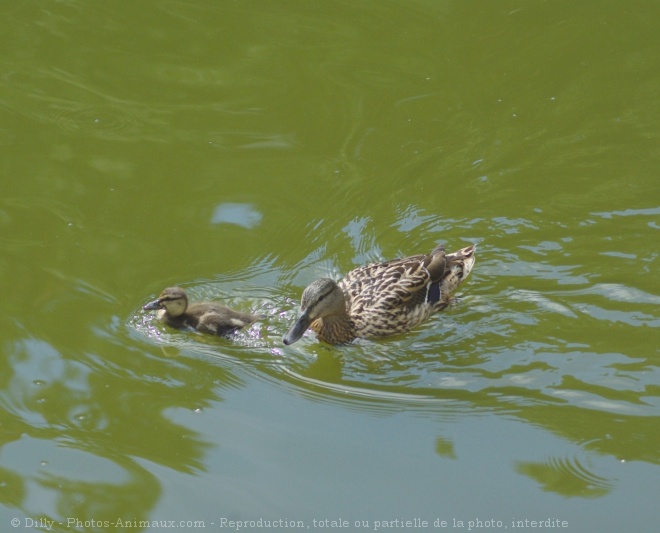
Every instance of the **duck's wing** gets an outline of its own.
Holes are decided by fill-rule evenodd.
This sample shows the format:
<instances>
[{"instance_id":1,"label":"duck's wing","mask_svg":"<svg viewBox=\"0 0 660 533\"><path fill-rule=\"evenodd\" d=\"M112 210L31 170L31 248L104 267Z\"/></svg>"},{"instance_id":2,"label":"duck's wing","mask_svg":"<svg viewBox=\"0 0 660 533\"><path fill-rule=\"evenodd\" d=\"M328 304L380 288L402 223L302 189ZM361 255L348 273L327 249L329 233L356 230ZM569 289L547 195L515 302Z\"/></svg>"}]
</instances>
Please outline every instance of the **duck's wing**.
<instances>
[{"instance_id":1,"label":"duck's wing","mask_svg":"<svg viewBox=\"0 0 660 533\"><path fill-rule=\"evenodd\" d=\"M433 303L440 299L440 292L437 286L445 271L445 256L443 247L439 247L430 254L423 254L364 266L349 272L339 284L349 297L351 312L359 313L365 309L373 309L388 310L414 307L426 303Z\"/></svg>"}]
</instances>

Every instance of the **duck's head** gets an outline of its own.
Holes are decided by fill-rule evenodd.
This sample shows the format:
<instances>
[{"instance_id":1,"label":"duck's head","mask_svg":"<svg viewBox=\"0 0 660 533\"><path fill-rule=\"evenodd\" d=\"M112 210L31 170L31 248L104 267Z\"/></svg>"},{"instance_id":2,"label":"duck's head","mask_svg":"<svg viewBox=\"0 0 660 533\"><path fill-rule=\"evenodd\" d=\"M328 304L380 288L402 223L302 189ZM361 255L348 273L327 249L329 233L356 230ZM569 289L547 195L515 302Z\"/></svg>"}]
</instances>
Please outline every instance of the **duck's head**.
<instances>
[{"instance_id":1,"label":"duck's head","mask_svg":"<svg viewBox=\"0 0 660 533\"><path fill-rule=\"evenodd\" d=\"M289 345L299 340L312 323L315 320L333 315L340 315L346 313L346 305L345 296L341 288L331 279L327 278L323 278L315 281L304 290L301 301L301 314L295 324L284 337L283 341L285 345Z\"/></svg>"},{"instance_id":2,"label":"duck's head","mask_svg":"<svg viewBox=\"0 0 660 533\"><path fill-rule=\"evenodd\" d=\"M142 308L145 310L151 310L164 309L167 314L173 317L182 315L186 310L188 306L188 300L185 291L179 287L165 288L157 299L147 304Z\"/></svg>"}]
</instances>

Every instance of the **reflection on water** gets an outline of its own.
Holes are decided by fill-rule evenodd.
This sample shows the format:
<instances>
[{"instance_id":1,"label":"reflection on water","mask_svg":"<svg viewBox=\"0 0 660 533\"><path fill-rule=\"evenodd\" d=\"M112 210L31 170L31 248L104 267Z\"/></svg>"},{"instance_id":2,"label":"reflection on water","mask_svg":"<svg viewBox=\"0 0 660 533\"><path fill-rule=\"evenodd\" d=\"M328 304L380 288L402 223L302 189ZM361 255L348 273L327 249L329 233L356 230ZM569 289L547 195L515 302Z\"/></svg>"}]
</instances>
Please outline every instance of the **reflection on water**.
<instances>
[{"instance_id":1,"label":"reflection on water","mask_svg":"<svg viewBox=\"0 0 660 533\"><path fill-rule=\"evenodd\" d=\"M151 358L132 344L119 341L114 323L110 322L102 328L92 328L90 352L73 353L62 339L40 339L29 335L22 324L16 323L6 334L14 341L3 344L8 372L3 373L3 451L0 464L3 480L0 490L0 499L5 504L23 509L27 516L45 516L61 521L72 516L84 520L115 520L119 516L130 516L136 519L147 518L161 495L160 481L149 465L158 464L176 471L191 474L206 471L204 455L211 445L204 436L180 423L180 410L192 417L207 405L222 401L218 393L223 386L239 386L241 379L216 367L211 373L175 359ZM97 353L118 353L124 354L118 359L98 358ZM84 296L90 300L105 298L95 292L87 292ZM137 364L125 364L130 359Z\"/></svg>"},{"instance_id":2,"label":"reflection on water","mask_svg":"<svg viewBox=\"0 0 660 533\"><path fill-rule=\"evenodd\" d=\"M212 216L211 221L212 224L221 224L225 223L238 225L247 229L253 228L260 224L263 215L252 206L248 204L236 203L224 203L217 206Z\"/></svg>"}]
</instances>

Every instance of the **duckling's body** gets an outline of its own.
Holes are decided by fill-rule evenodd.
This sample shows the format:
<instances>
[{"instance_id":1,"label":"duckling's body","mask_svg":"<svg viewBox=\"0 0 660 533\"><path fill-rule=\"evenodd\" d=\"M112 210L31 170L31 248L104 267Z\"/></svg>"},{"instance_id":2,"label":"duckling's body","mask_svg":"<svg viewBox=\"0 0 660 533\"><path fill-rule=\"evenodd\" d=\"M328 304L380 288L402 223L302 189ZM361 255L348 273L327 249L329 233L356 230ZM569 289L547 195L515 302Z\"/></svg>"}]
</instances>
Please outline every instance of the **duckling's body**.
<instances>
[{"instance_id":1,"label":"duckling's body","mask_svg":"<svg viewBox=\"0 0 660 533\"><path fill-rule=\"evenodd\" d=\"M144 310L158 310L158 317L168 325L177 329L191 328L203 333L221 336L225 336L258 320L258 316L233 310L222 305L212 302L194 303L189 305L186 293L181 287L171 287L164 290L157 299L145 305Z\"/></svg>"},{"instance_id":2,"label":"duckling's body","mask_svg":"<svg viewBox=\"0 0 660 533\"><path fill-rule=\"evenodd\" d=\"M317 280L308 286L303 293L301 304L302 315L282 340L287 345L296 342L309 327L316 332L319 340L332 344L347 343L358 337L367 338L383 337L406 332L428 318L431 314L447 307L451 300L451 295L472 270L475 260L475 244L446 255L442 244L430 253L366 265L349 272L339 283L327 278Z\"/></svg>"}]
</instances>

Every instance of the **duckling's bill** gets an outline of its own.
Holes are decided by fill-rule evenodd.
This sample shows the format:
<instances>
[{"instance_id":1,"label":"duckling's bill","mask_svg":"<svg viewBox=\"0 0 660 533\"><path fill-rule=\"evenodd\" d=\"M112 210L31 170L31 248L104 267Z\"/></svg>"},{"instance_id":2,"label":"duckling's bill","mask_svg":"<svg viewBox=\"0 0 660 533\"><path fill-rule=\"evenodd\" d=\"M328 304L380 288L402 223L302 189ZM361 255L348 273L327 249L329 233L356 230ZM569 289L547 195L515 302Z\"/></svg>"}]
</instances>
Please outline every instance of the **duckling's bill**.
<instances>
[{"instance_id":1,"label":"duckling's bill","mask_svg":"<svg viewBox=\"0 0 660 533\"><path fill-rule=\"evenodd\" d=\"M143 306L143 310L152 310L163 309L162 301L160 298L150 302Z\"/></svg>"}]
</instances>

